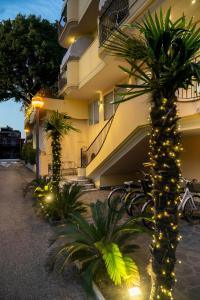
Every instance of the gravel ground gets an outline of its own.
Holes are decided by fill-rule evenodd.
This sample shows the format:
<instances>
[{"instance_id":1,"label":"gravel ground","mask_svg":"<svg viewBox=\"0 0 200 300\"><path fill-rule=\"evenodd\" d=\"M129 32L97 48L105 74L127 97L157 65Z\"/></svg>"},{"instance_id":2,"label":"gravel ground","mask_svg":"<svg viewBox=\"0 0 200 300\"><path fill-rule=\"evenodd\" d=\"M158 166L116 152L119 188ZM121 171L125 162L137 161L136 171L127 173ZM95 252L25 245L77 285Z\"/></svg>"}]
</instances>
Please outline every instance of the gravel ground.
<instances>
[{"instance_id":1,"label":"gravel ground","mask_svg":"<svg viewBox=\"0 0 200 300\"><path fill-rule=\"evenodd\" d=\"M23 199L22 190L26 182L32 179L32 173L19 164L12 164L6 167L0 165L0 300L79 300L87 299L82 287L77 272L72 268L69 267L64 277L59 277L56 273L47 274L44 267L47 254L48 245L48 241L52 233L52 229L48 224L37 217L33 210L31 200L27 197Z\"/></svg>"},{"instance_id":2,"label":"gravel ground","mask_svg":"<svg viewBox=\"0 0 200 300\"><path fill-rule=\"evenodd\" d=\"M23 186L33 178L33 174L18 163L13 163L5 165L0 163L0 300L86 300L90 300L85 294L78 275L72 267L67 269L63 278L54 273L48 275L45 270L44 266L47 255L48 241L52 233L52 227L35 215L30 198L23 198L22 194ZM180 242L177 253L177 257L182 260L182 264L177 266L176 270L178 281L175 291L175 300L200 300L200 257L199 253L200 245L200 225L192 226L189 225L183 220L180 225L180 230L184 240ZM149 249L150 237L146 236L140 236L137 241L141 248L137 255L137 260L145 269L149 260ZM109 192L107 191L96 191L83 195L82 200L88 204L98 199L102 200L106 198Z\"/></svg>"}]
</instances>

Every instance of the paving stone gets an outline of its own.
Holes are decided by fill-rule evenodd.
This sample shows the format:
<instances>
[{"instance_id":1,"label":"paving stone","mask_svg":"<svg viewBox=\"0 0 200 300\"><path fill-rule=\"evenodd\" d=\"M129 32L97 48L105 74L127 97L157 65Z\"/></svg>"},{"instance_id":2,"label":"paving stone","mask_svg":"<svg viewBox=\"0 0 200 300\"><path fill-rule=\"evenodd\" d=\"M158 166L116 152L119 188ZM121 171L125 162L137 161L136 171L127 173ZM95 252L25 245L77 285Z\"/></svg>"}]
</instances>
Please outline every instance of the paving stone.
<instances>
[{"instance_id":1,"label":"paving stone","mask_svg":"<svg viewBox=\"0 0 200 300\"><path fill-rule=\"evenodd\" d=\"M0 169L0 300L87 300L88 298L85 294L81 284L80 279L74 268L68 268L65 277L59 277L56 273L47 274L44 267L47 255L48 241L52 234L52 228L45 222L36 216L33 208L31 199L22 197L22 190L24 186L24 182L29 181L32 176L33 179L32 173L19 164L18 166L11 166Z\"/></svg>"}]
</instances>

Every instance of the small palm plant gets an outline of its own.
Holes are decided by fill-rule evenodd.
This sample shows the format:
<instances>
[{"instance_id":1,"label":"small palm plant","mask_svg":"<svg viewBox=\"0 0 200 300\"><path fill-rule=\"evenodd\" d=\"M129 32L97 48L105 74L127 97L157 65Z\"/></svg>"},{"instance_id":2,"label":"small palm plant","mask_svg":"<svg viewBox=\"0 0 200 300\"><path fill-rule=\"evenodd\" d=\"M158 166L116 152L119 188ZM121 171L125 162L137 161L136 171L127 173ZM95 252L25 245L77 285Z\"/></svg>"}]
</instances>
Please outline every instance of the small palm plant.
<instances>
[{"instance_id":1,"label":"small palm plant","mask_svg":"<svg viewBox=\"0 0 200 300\"><path fill-rule=\"evenodd\" d=\"M50 178L46 176L42 176L37 179L35 179L28 183L25 187L23 191L24 198L28 192L31 192L34 198L43 197L43 195L48 193L50 189L51 183L51 178Z\"/></svg>"},{"instance_id":2,"label":"small palm plant","mask_svg":"<svg viewBox=\"0 0 200 300\"><path fill-rule=\"evenodd\" d=\"M123 220L123 212L117 213L108 208L107 202L96 201L98 202L90 204L90 207L92 215L92 219L91 223L79 214L75 214L71 215L71 222L66 225L63 225L57 228L57 232L55 236L52 240L53 243L57 242L58 246L53 248L48 259L48 266L50 270L55 268L58 270L63 270L70 260L77 263L89 288L90 286L91 288L92 280L97 280L107 273L112 282L117 285L124 283L128 285L139 285L140 279L138 268L136 264L128 254L132 252L139 247L132 242L135 235L141 232L144 230L135 219Z\"/></svg>"},{"instance_id":3,"label":"small palm plant","mask_svg":"<svg viewBox=\"0 0 200 300\"><path fill-rule=\"evenodd\" d=\"M151 93L151 110L150 114L152 129L150 140L151 180L153 184L152 197L155 203L155 210L154 214L155 226L155 232L153 237L151 253L152 253L152 287L150 299L152 300L163 299L161 300L173 299L172 291L175 280L175 276L174 271L176 259L176 250L179 238L178 227L178 207L180 191L179 181L180 173L180 152L182 149L180 137L177 126L178 118L176 104L177 99L176 93L179 88L187 89L189 85L193 85L194 80L200 82L200 62L194 62L200 48L200 30L192 19L187 21L185 15L174 21L169 17L171 13L169 9L164 17L161 9L159 14L155 13L154 17L149 13L140 24L133 24L125 27L127 31L118 30L113 33L111 40L107 43L106 48L111 50L112 54L123 58L128 64L130 68L120 67L132 78L137 82L132 84L119 85L127 89L127 93L123 95L123 101L129 100L144 94Z\"/></svg>"},{"instance_id":4,"label":"small palm plant","mask_svg":"<svg viewBox=\"0 0 200 300\"><path fill-rule=\"evenodd\" d=\"M61 140L64 136L64 135L69 133L71 131L79 131L71 125L71 118L69 115L55 111L57 112L52 112L48 119L46 120L44 128L48 135L51 139L52 155L52 183L54 191L57 194L59 191L59 185L61 177Z\"/></svg>"},{"instance_id":5,"label":"small palm plant","mask_svg":"<svg viewBox=\"0 0 200 300\"><path fill-rule=\"evenodd\" d=\"M79 199L83 193L82 191L82 187L79 186L75 184L65 184L56 196L52 190L50 185L48 188L48 192L47 189L40 191L40 188L38 191L38 200L36 203L36 205L38 209L45 217L51 221L62 221L67 220L70 216L71 214L75 213L79 213L81 214L86 212L86 206Z\"/></svg>"}]
</instances>

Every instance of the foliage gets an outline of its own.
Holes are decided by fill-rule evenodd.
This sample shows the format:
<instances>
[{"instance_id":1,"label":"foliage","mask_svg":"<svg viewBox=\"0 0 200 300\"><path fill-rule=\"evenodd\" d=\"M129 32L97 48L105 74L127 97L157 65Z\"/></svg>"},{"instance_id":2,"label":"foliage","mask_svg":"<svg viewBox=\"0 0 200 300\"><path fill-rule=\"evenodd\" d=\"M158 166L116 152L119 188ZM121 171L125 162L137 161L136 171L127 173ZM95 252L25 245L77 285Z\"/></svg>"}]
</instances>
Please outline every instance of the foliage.
<instances>
[{"instance_id":1,"label":"foliage","mask_svg":"<svg viewBox=\"0 0 200 300\"><path fill-rule=\"evenodd\" d=\"M44 197L45 192L48 193L49 188L51 180L52 179L46 176L42 176L37 179L32 180L32 181L27 184L23 191L24 197L29 192L31 192L34 198L41 198L43 194Z\"/></svg>"},{"instance_id":2,"label":"foliage","mask_svg":"<svg viewBox=\"0 0 200 300\"><path fill-rule=\"evenodd\" d=\"M29 164L34 165L36 162L36 149L33 149L33 147L31 143L26 143L23 145L22 152L22 158L25 162L26 163L31 163Z\"/></svg>"},{"instance_id":3,"label":"foliage","mask_svg":"<svg viewBox=\"0 0 200 300\"><path fill-rule=\"evenodd\" d=\"M117 286L123 282L127 284L128 286L133 284L138 285L140 280L138 268L133 260L128 255L138 248L138 246L132 242L133 239L136 234L143 232L144 228L141 227L136 219L123 220L123 212L117 213L110 209L109 208L106 202L97 201L96 203L91 203L90 208L92 216L92 221L90 222L79 214L71 214L71 222L70 222L57 228L57 232L51 242L56 244L50 253L48 261L48 266L50 270L56 269L60 271L64 270L69 261L71 260L79 265L85 281L90 288L93 280L97 280L106 275L106 273Z\"/></svg>"},{"instance_id":4,"label":"foliage","mask_svg":"<svg viewBox=\"0 0 200 300\"><path fill-rule=\"evenodd\" d=\"M45 89L49 89L56 92L57 74L58 76L60 62L64 53L64 49L59 46L57 39L57 28L56 24L52 24L48 21L32 15L29 16L17 15L14 20L4 20L0 22L0 98L2 102L13 98L17 101L22 101L26 104L30 104L32 96L35 95L38 90Z\"/></svg>"},{"instance_id":5,"label":"foliage","mask_svg":"<svg viewBox=\"0 0 200 300\"><path fill-rule=\"evenodd\" d=\"M69 133L71 130L75 131L79 131L71 125L71 118L69 115L62 113L57 112L59 111L53 111L45 123L45 131L49 134L47 135L51 138L52 156L52 182L55 193L58 194L59 192L59 185L61 177L61 138L65 136L64 135Z\"/></svg>"},{"instance_id":6,"label":"foliage","mask_svg":"<svg viewBox=\"0 0 200 300\"><path fill-rule=\"evenodd\" d=\"M40 187L35 190L35 195L37 190L38 195L38 199L36 203L37 207L44 216L52 221L61 221L65 220L69 218L71 214L76 213L82 213L86 212L86 208L83 203L79 199L83 193L81 187L75 184L65 184L62 190L57 194L54 193L51 185L49 186L45 186L43 190Z\"/></svg>"},{"instance_id":7,"label":"foliage","mask_svg":"<svg viewBox=\"0 0 200 300\"><path fill-rule=\"evenodd\" d=\"M107 49L111 50L112 54L124 58L129 65L129 68L121 67L136 83L131 84L119 85L128 89L126 94L122 94L122 102L147 93L151 93L151 115L152 130L150 140L151 180L153 184L152 197L155 203L154 210L155 232L153 238L151 249L152 255L152 289L150 297L151 300L160 299L164 300L173 299L172 291L175 280L175 276L174 271L176 259L176 250L178 242L180 238L178 232L178 208L180 189L179 183L180 171L180 153L182 149L177 124L178 118L176 104L177 99L175 94L178 88L186 88L196 80L200 83L200 62L195 62L200 46L200 30L191 18L189 22L184 15L173 22L170 17L171 11L168 10L164 17L161 9L159 16L156 12L154 17L149 13L140 24L134 24L126 27L127 31L118 30L113 34L112 39L106 45ZM138 34L133 34L133 29L137 29Z\"/></svg>"}]
</instances>

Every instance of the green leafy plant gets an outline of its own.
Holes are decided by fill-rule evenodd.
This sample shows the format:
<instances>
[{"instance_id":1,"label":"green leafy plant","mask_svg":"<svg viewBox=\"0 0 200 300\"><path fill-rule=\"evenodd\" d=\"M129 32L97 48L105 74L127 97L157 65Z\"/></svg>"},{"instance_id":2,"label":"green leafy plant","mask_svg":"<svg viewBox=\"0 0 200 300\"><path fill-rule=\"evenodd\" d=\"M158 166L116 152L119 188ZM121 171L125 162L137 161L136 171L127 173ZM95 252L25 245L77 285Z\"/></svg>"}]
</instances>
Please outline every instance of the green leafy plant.
<instances>
[{"instance_id":1,"label":"green leafy plant","mask_svg":"<svg viewBox=\"0 0 200 300\"><path fill-rule=\"evenodd\" d=\"M52 221L63 221L69 218L71 214L76 213L81 213L79 214L86 212L86 207L79 199L82 194L83 194L82 189L81 187L75 184L65 184L58 194L57 194L52 190L52 186L47 189L41 190L39 187L38 191L39 195L37 203L38 210L39 209L45 217Z\"/></svg>"},{"instance_id":2,"label":"green leafy plant","mask_svg":"<svg viewBox=\"0 0 200 300\"><path fill-rule=\"evenodd\" d=\"M133 259L127 255L139 248L133 241L134 235L143 232L144 230L136 219L123 220L123 212L117 213L108 208L107 201L104 202L98 201L95 203L90 204L90 208L92 216L91 223L79 214L72 214L69 222L57 228L55 236L52 240L55 245L50 253L47 265L50 271L54 269L61 271L65 268L70 261L75 262L79 267L88 286L90 288L93 280L99 280L107 274L110 279L114 284L119 285L123 283L128 285L139 285L140 279L139 270Z\"/></svg>"},{"instance_id":3,"label":"green leafy plant","mask_svg":"<svg viewBox=\"0 0 200 300\"><path fill-rule=\"evenodd\" d=\"M152 130L150 140L151 180L153 184L152 197L155 203L155 210L154 214L155 226L151 249L152 257L152 288L150 298L152 300L162 299L163 300L173 299L173 288L175 281L174 271L176 260L176 250L179 238L178 225L178 209L180 190L179 182L180 174L180 153L182 149L180 137L177 126L178 118L176 104L177 99L176 92L179 88L187 89L189 85L193 85L194 80L200 82L200 63L197 58L200 47L200 29L193 19L187 20L184 15L175 21L170 18L171 13L170 8L164 17L161 10L153 16L149 12L139 24L126 25L124 31L120 30L115 31L112 36L105 46L112 54L123 58L130 67L120 67L127 75L133 79L133 84L120 85L120 87L127 88L127 93L121 94L122 98L121 102L146 94L151 94L151 110L150 114Z\"/></svg>"},{"instance_id":4,"label":"green leafy plant","mask_svg":"<svg viewBox=\"0 0 200 300\"><path fill-rule=\"evenodd\" d=\"M38 179L35 179L28 183L23 190L23 193L25 197L28 192L31 192L34 198L39 198L44 196L44 194L46 194L50 188L51 178L46 176L42 176Z\"/></svg>"},{"instance_id":5,"label":"green leafy plant","mask_svg":"<svg viewBox=\"0 0 200 300\"><path fill-rule=\"evenodd\" d=\"M26 143L23 145L22 152L22 158L25 162L26 163L31 163L29 164L34 165L36 162L36 149L33 149L32 143Z\"/></svg>"},{"instance_id":6,"label":"green leafy plant","mask_svg":"<svg viewBox=\"0 0 200 300\"><path fill-rule=\"evenodd\" d=\"M54 95L57 94L57 80L59 71L60 63L65 51L59 46L57 36L57 24L51 24L48 20L42 19L33 15L26 16L18 14L15 19L2 20L0 23L0 97L1 101L13 99L16 101L21 101L27 105L31 104L31 99L40 89L50 89Z\"/></svg>"},{"instance_id":7,"label":"green leafy plant","mask_svg":"<svg viewBox=\"0 0 200 300\"><path fill-rule=\"evenodd\" d=\"M49 134L47 135L51 138L52 156L52 183L55 194L59 194L59 185L61 178L61 140L64 136L65 134L69 134L70 131L79 131L71 125L71 117L66 114L57 112L52 112L48 119L46 120L45 125L45 131Z\"/></svg>"}]
</instances>

